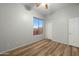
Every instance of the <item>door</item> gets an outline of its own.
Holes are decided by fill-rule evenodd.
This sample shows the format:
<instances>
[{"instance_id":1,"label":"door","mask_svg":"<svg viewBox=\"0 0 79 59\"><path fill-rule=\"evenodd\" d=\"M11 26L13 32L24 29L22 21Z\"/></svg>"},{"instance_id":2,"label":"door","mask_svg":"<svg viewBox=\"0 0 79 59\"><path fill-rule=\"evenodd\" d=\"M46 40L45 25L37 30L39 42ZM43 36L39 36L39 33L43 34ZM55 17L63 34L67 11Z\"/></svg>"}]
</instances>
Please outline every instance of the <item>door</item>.
<instances>
[{"instance_id":1,"label":"door","mask_svg":"<svg viewBox=\"0 0 79 59\"><path fill-rule=\"evenodd\" d=\"M79 47L79 18L72 18L74 19L70 19L69 22L69 44L73 46Z\"/></svg>"},{"instance_id":2,"label":"door","mask_svg":"<svg viewBox=\"0 0 79 59\"><path fill-rule=\"evenodd\" d=\"M52 23L46 23L45 28L46 32L45 30L46 33L45 34L46 38L51 39L53 39L52 32L53 29L52 26L53 28Z\"/></svg>"}]
</instances>

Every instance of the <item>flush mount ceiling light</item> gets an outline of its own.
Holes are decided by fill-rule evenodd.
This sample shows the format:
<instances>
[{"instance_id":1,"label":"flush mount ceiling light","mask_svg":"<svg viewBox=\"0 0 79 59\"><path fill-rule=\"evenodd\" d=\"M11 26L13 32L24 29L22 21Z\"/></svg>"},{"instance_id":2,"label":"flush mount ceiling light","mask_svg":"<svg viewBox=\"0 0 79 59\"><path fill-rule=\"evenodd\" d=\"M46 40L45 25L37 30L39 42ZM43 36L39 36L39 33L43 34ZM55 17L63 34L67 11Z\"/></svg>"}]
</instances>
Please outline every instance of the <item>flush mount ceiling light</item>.
<instances>
[{"instance_id":1,"label":"flush mount ceiling light","mask_svg":"<svg viewBox=\"0 0 79 59\"><path fill-rule=\"evenodd\" d=\"M48 4L46 3L35 3L36 8L37 7L42 6L46 8L44 9L48 9Z\"/></svg>"}]
</instances>

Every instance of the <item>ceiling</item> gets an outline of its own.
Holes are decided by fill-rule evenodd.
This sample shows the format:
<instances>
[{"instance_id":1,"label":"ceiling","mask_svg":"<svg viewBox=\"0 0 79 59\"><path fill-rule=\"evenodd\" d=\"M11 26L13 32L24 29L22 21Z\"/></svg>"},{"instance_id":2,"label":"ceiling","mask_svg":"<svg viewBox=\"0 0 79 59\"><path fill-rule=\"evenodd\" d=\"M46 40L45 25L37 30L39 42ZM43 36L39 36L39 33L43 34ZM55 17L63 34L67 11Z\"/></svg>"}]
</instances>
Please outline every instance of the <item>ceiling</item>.
<instances>
[{"instance_id":1,"label":"ceiling","mask_svg":"<svg viewBox=\"0 0 79 59\"><path fill-rule=\"evenodd\" d=\"M35 7L35 3L24 3L23 5L25 6L27 10L32 10L40 14L45 17L50 15L56 11L62 8L73 4L78 4L76 3L48 3L48 9L46 9L43 7L37 7L39 8Z\"/></svg>"}]
</instances>

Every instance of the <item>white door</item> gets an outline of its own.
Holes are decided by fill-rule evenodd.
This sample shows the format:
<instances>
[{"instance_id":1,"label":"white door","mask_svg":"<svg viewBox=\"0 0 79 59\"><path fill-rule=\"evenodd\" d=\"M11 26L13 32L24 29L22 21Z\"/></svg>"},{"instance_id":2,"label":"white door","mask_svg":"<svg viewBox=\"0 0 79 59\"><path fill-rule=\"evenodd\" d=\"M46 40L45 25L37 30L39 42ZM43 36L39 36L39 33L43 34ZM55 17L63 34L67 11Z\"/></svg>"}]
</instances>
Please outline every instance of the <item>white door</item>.
<instances>
[{"instance_id":1,"label":"white door","mask_svg":"<svg viewBox=\"0 0 79 59\"><path fill-rule=\"evenodd\" d=\"M70 19L69 22L69 44L73 46L79 47L79 18L72 18L74 19Z\"/></svg>"},{"instance_id":2,"label":"white door","mask_svg":"<svg viewBox=\"0 0 79 59\"><path fill-rule=\"evenodd\" d=\"M52 23L47 23L45 26L45 31L46 29L45 33L46 32L45 34L46 38L51 39L53 39L52 34L52 29L53 31L52 26L53 28Z\"/></svg>"}]
</instances>

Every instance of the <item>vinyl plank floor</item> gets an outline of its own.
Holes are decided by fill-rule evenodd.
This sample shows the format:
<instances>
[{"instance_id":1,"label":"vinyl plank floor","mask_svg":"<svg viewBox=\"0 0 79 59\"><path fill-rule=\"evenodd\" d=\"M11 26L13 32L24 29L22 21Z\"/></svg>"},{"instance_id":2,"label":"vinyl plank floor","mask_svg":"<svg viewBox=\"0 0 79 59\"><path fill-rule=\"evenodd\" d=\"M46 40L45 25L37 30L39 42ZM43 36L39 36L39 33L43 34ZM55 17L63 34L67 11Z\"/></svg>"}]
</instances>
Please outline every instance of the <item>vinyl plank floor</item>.
<instances>
[{"instance_id":1,"label":"vinyl plank floor","mask_svg":"<svg viewBox=\"0 0 79 59\"><path fill-rule=\"evenodd\" d=\"M0 54L2 56L79 56L79 48L77 47L76 47L69 45L57 42L53 41L49 39L43 39L45 40L41 40L28 45L21 47L18 48L4 53Z\"/></svg>"}]
</instances>

